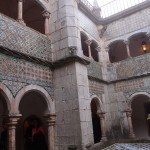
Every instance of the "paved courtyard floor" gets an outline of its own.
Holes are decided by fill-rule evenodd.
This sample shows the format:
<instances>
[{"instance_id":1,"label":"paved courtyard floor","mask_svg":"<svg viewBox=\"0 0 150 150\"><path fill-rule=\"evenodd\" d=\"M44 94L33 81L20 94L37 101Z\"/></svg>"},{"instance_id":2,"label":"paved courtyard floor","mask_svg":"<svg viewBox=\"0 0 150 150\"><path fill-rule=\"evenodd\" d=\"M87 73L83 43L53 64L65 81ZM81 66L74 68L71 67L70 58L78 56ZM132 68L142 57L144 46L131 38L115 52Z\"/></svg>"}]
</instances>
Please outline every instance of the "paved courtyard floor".
<instances>
[{"instance_id":1,"label":"paved courtyard floor","mask_svg":"<svg viewBox=\"0 0 150 150\"><path fill-rule=\"evenodd\" d=\"M131 143L125 144L121 143L123 144L120 143L118 144L114 144L102 150L150 150L150 143Z\"/></svg>"}]
</instances>

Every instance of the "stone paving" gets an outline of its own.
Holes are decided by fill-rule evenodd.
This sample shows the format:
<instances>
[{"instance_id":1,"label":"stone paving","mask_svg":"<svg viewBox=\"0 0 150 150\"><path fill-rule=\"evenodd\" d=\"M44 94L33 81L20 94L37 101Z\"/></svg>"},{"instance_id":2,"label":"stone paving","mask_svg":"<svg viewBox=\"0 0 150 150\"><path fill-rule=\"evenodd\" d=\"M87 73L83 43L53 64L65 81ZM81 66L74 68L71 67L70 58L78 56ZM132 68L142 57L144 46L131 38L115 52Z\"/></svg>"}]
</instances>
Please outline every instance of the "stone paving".
<instances>
[{"instance_id":1,"label":"stone paving","mask_svg":"<svg viewBox=\"0 0 150 150\"><path fill-rule=\"evenodd\" d=\"M150 150L150 143L130 143L126 144L114 144L102 150Z\"/></svg>"}]
</instances>

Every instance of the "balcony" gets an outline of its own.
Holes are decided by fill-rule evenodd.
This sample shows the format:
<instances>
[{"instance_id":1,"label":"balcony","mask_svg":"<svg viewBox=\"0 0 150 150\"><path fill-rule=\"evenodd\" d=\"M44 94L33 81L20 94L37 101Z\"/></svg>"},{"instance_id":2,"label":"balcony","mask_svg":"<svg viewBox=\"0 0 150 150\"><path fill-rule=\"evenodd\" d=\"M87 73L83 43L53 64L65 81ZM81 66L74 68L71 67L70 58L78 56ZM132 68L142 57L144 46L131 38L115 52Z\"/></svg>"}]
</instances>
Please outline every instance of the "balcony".
<instances>
[{"instance_id":1,"label":"balcony","mask_svg":"<svg viewBox=\"0 0 150 150\"><path fill-rule=\"evenodd\" d=\"M23 25L22 25L16 21L0 13L0 46L2 46L18 52L26 54L26 55L35 57L41 59L45 61L52 61L51 52L51 41L44 35L30 28Z\"/></svg>"},{"instance_id":2,"label":"balcony","mask_svg":"<svg viewBox=\"0 0 150 150\"><path fill-rule=\"evenodd\" d=\"M148 75L150 72L150 55L149 53L144 55L143 55L132 58L127 59L119 62L115 63L109 65L108 70L110 73L110 79L111 81L115 80L119 80L123 79L132 78L140 76Z\"/></svg>"}]
</instances>

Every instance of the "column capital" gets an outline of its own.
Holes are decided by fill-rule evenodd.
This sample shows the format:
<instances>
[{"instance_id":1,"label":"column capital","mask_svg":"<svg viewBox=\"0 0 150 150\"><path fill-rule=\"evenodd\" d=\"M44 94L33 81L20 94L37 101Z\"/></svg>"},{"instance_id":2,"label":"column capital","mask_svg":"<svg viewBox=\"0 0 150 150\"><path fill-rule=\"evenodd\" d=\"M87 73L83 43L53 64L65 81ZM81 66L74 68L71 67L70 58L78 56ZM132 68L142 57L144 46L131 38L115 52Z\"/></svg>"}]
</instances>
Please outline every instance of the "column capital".
<instances>
[{"instance_id":1,"label":"column capital","mask_svg":"<svg viewBox=\"0 0 150 150\"><path fill-rule=\"evenodd\" d=\"M95 48L98 52L101 52L101 47L99 46Z\"/></svg>"},{"instance_id":2,"label":"column capital","mask_svg":"<svg viewBox=\"0 0 150 150\"><path fill-rule=\"evenodd\" d=\"M106 46L105 49L106 52L110 51L109 50L109 46Z\"/></svg>"},{"instance_id":3,"label":"column capital","mask_svg":"<svg viewBox=\"0 0 150 150\"><path fill-rule=\"evenodd\" d=\"M22 115L20 114L9 114L8 117L8 125L11 126L16 126L16 124L17 124L19 119L20 119Z\"/></svg>"},{"instance_id":4,"label":"column capital","mask_svg":"<svg viewBox=\"0 0 150 150\"><path fill-rule=\"evenodd\" d=\"M46 10L45 9L42 13L42 16L45 18L49 19L50 17L50 12Z\"/></svg>"},{"instance_id":5,"label":"column capital","mask_svg":"<svg viewBox=\"0 0 150 150\"><path fill-rule=\"evenodd\" d=\"M127 45L129 45L130 41L128 40L124 40L123 42Z\"/></svg>"},{"instance_id":6,"label":"column capital","mask_svg":"<svg viewBox=\"0 0 150 150\"><path fill-rule=\"evenodd\" d=\"M131 117L132 115L132 111L130 110L125 110L127 117Z\"/></svg>"},{"instance_id":7,"label":"column capital","mask_svg":"<svg viewBox=\"0 0 150 150\"><path fill-rule=\"evenodd\" d=\"M45 115L44 118L45 118L47 123L48 123L48 126L54 126L55 124L56 118L56 114L47 114L49 115Z\"/></svg>"},{"instance_id":8,"label":"column capital","mask_svg":"<svg viewBox=\"0 0 150 150\"><path fill-rule=\"evenodd\" d=\"M146 35L150 40L150 33L146 33Z\"/></svg>"},{"instance_id":9,"label":"column capital","mask_svg":"<svg viewBox=\"0 0 150 150\"><path fill-rule=\"evenodd\" d=\"M92 41L89 39L84 42L89 46L91 45Z\"/></svg>"},{"instance_id":10,"label":"column capital","mask_svg":"<svg viewBox=\"0 0 150 150\"><path fill-rule=\"evenodd\" d=\"M101 112L99 113L98 114L98 115L100 119L104 119L105 117L105 112Z\"/></svg>"}]
</instances>

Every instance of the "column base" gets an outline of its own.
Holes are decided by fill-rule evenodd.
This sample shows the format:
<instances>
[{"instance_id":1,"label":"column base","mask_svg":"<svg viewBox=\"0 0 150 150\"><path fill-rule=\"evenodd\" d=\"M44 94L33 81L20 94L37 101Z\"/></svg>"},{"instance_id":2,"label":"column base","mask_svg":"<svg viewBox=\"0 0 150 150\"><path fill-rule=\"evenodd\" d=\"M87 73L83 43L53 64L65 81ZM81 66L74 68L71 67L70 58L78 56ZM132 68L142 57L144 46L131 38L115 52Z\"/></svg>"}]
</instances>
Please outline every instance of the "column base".
<instances>
[{"instance_id":1,"label":"column base","mask_svg":"<svg viewBox=\"0 0 150 150\"><path fill-rule=\"evenodd\" d=\"M23 19L17 19L18 22L23 25L26 25Z\"/></svg>"},{"instance_id":2,"label":"column base","mask_svg":"<svg viewBox=\"0 0 150 150\"><path fill-rule=\"evenodd\" d=\"M131 134L130 132L129 137L129 138L133 139L136 138L135 134L133 133Z\"/></svg>"},{"instance_id":3,"label":"column base","mask_svg":"<svg viewBox=\"0 0 150 150\"><path fill-rule=\"evenodd\" d=\"M104 135L101 139L102 142L106 142L107 141L107 137L105 136Z\"/></svg>"}]
</instances>

